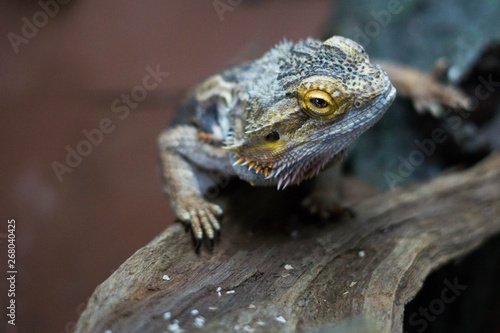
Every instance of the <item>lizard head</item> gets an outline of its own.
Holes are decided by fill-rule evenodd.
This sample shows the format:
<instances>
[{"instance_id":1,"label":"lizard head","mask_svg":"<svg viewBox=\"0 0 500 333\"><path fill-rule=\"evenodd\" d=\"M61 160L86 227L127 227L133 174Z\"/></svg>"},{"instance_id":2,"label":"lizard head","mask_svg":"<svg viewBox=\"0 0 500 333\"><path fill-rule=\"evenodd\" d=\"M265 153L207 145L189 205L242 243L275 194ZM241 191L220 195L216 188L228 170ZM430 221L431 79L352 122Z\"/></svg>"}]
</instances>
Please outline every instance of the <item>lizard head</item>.
<instances>
[{"instance_id":1,"label":"lizard head","mask_svg":"<svg viewBox=\"0 0 500 333\"><path fill-rule=\"evenodd\" d=\"M237 123L228 144L236 171L240 177L257 185L278 184L278 188L297 183L316 174L329 162L342 159L346 150L354 140L380 119L394 99L396 92L387 75L380 66L371 64L368 56L361 46L346 38L335 36L322 43L311 39L295 44L285 42L272 50L251 65L259 75L247 84L248 99L239 124Z\"/></svg>"}]
</instances>

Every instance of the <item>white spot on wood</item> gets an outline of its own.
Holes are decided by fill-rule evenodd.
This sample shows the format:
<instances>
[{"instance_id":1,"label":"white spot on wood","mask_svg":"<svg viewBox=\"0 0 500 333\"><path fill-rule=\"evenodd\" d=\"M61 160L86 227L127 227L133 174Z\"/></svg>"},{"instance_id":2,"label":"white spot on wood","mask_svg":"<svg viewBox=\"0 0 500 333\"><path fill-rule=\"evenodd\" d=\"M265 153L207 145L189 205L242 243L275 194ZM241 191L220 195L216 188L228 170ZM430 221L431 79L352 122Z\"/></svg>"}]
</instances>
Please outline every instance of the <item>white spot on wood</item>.
<instances>
[{"instance_id":1,"label":"white spot on wood","mask_svg":"<svg viewBox=\"0 0 500 333\"><path fill-rule=\"evenodd\" d=\"M280 317L276 317L275 320L282 323L286 323L287 322L285 318L282 316L278 316Z\"/></svg>"},{"instance_id":2,"label":"white spot on wood","mask_svg":"<svg viewBox=\"0 0 500 333\"><path fill-rule=\"evenodd\" d=\"M173 333L180 333L184 331L180 328L180 327L178 323L179 322L174 322L173 324L169 324L168 326L168 330Z\"/></svg>"},{"instance_id":3,"label":"white spot on wood","mask_svg":"<svg viewBox=\"0 0 500 333\"><path fill-rule=\"evenodd\" d=\"M205 318L201 316L197 317L196 317L194 321L193 326L199 328L203 327L205 323Z\"/></svg>"}]
</instances>

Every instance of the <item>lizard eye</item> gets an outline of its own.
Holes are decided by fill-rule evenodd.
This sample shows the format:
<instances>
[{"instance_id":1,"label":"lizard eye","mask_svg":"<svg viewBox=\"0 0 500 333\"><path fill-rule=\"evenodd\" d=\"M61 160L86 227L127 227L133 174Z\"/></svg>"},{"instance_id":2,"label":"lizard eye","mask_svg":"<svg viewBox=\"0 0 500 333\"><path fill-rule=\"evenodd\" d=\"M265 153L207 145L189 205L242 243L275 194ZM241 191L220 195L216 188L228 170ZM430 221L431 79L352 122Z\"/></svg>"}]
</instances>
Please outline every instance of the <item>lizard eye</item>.
<instances>
[{"instance_id":1,"label":"lizard eye","mask_svg":"<svg viewBox=\"0 0 500 333\"><path fill-rule=\"evenodd\" d=\"M280 138L280 134L276 131L272 131L272 132L266 135L265 139L270 142L278 141Z\"/></svg>"},{"instance_id":2,"label":"lizard eye","mask_svg":"<svg viewBox=\"0 0 500 333\"><path fill-rule=\"evenodd\" d=\"M315 118L319 118L330 115L335 111L335 103L332 98L329 94L321 90L312 90L305 93L304 98L304 106L306 111L311 117Z\"/></svg>"}]
</instances>

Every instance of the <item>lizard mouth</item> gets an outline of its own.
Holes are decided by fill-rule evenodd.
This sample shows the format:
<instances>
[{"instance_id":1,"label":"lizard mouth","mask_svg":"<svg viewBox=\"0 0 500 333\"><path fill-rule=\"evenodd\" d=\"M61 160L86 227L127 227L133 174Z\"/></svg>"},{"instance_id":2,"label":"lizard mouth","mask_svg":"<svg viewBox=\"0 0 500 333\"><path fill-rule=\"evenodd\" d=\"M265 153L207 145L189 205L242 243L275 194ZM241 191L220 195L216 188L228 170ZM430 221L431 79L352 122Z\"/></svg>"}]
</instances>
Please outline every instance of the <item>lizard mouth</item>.
<instances>
[{"instance_id":1,"label":"lizard mouth","mask_svg":"<svg viewBox=\"0 0 500 333\"><path fill-rule=\"evenodd\" d=\"M272 162L261 162L253 161L245 157L237 156L237 160L233 163L233 167L242 167L247 166L248 171L254 171L256 175L261 175L265 181L271 181L271 183L276 184L278 190L286 188L289 185L294 185L299 183L304 180L311 178L318 174L329 162L336 161L340 161L345 155L341 152L332 159L319 155L309 159L293 163L284 161Z\"/></svg>"},{"instance_id":2,"label":"lizard mouth","mask_svg":"<svg viewBox=\"0 0 500 333\"><path fill-rule=\"evenodd\" d=\"M264 175L267 179L272 178L276 173L276 169L272 169L275 165L275 163L271 162L266 163L254 161L251 160L243 157L239 157L233 164L233 166L235 166L239 165L244 166L248 165L248 171L255 170L255 173Z\"/></svg>"}]
</instances>

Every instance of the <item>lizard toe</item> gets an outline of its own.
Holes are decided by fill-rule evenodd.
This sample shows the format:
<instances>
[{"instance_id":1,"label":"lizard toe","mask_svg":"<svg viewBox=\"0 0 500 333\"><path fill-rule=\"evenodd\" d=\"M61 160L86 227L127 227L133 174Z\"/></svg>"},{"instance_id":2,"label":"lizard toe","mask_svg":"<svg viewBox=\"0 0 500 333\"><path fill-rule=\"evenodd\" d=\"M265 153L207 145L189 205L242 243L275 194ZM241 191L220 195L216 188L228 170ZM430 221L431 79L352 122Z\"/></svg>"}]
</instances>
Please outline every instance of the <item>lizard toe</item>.
<instances>
[{"instance_id":1,"label":"lizard toe","mask_svg":"<svg viewBox=\"0 0 500 333\"><path fill-rule=\"evenodd\" d=\"M211 218L210 220L211 213L207 210L209 209L199 209L198 211L199 219L200 217L201 226L205 235L211 240L214 236L214 231L211 222Z\"/></svg>"},{"instance_id":2,"label":"lizard toe","mask_svg":"<svg viewBox=\"0 0 500 333\"><path fill-rule=\"evenodd\" d=\"M355 216L352 209L349 205L343 202L336 200L326 200L326 198L312 194L306 198L302 202L302 206L309 210L310 214L319 216L321 219L326 220L332 218L337 218L342 217L345 213L351 217Z\"/></svg>"},{"instance_id":3,"label":"lizard toe","mask_svg":"<svg viewBox=\"0 0 500 333\"><path fill-rule=\"evenodd\" d=\"M196 210L191 210L190 213L190 223L192 232L194 237L198 239L202 239L203 237L202 221L200 220L200 216Z\"/></svg>"},{"instance_id":4,"label":"lizard toe","mask_svg":"<svg viewBox=\"0 0 500 333\"><path fill-rule=\"evenodd\" d=\"M213 204L209 204L210 210L212 213L219 217L223 215L223 210L219 205Z\"/></svg>"}]
</instances>

